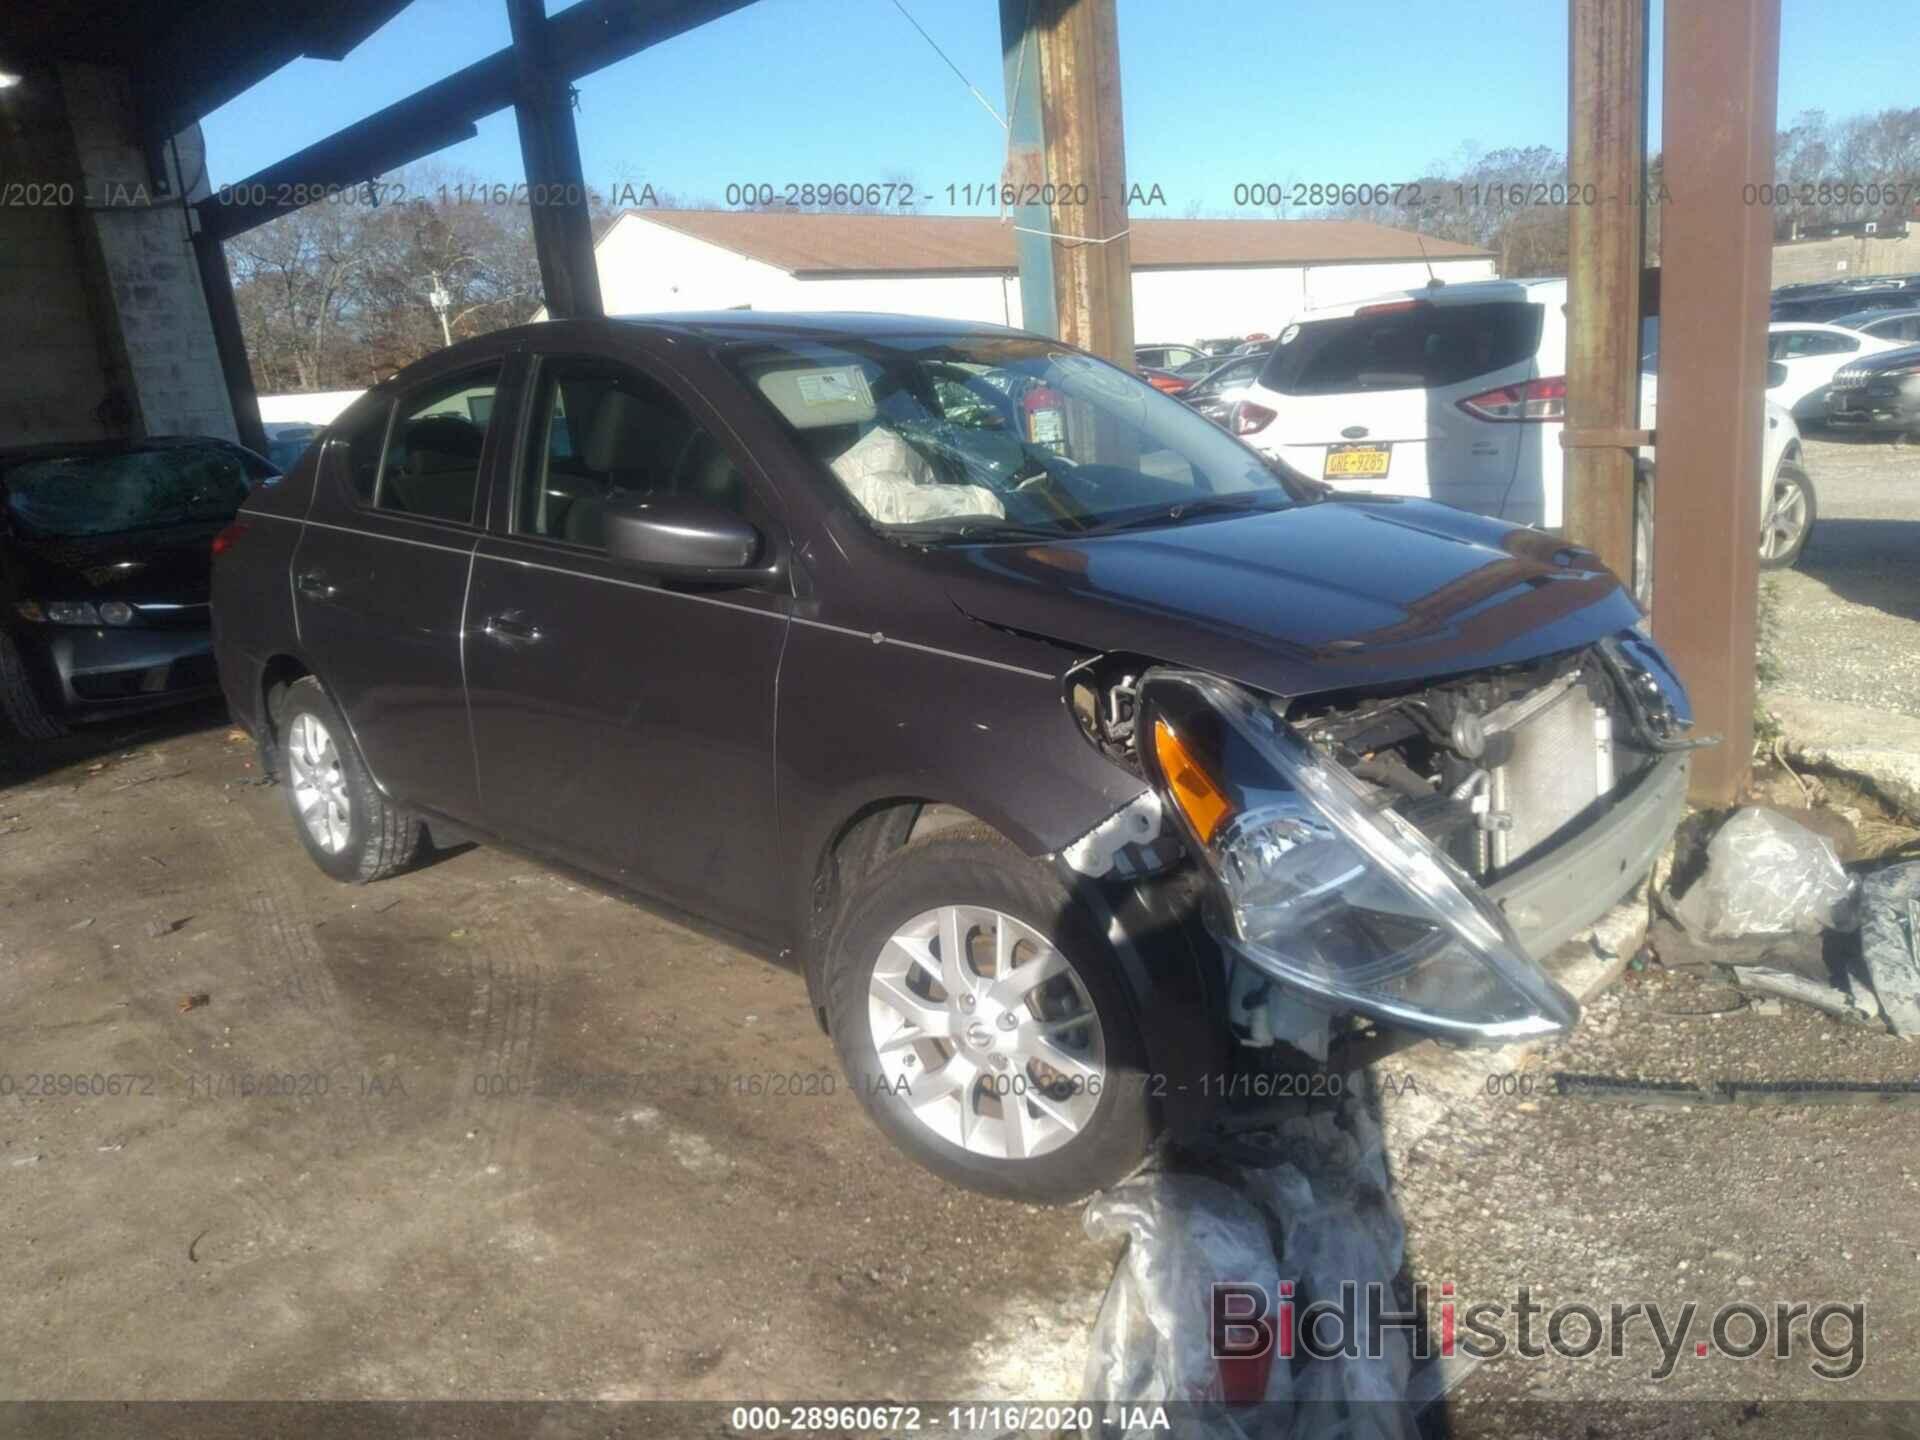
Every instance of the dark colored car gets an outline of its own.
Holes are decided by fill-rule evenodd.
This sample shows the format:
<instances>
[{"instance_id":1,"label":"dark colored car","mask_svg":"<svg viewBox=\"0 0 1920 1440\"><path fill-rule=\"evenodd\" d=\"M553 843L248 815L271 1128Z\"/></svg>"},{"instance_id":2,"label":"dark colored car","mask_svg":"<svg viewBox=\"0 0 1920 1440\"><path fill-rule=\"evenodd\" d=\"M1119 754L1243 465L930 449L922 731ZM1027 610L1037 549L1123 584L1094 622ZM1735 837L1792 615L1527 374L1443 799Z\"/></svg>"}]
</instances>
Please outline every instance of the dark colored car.
<instances>
[{"instance_id":1,"label":"dark colored car","mask_svg":"<svg viewBox=\"0 0 1920 1440\"><path fill-rule=\"evenodd\" d=\"M1267 351L1232 356L1223 363L1218 363L1200 379L1179 394L1180 400L1212 422L1224 428L1228 426L1232 410L1252 383L1257 380L1267 361Z\"/></svg>"},{"instance_id":2,"label":"dark colored car","mask_svg":"<svg viewBox=\"0 0 1920 1440\"><path fill-rule=\"evenodd\" d=\"M1775 321L1806 321L1831 322L1841 317L1876 310L1903 310L1912 308L1920 291L1894 279L1885 283L1868 286L1844 286L1822 287L1785 295L1775 293L1770 308L1770 320Z\"/></svg>"},{"instance_id":3,"label":"dark colored car","mask_svg":"<svg viewBox=\"0 0 1920 1440\"><path fill-rule=\"evenodd\" d=\"M0 451L0 716L19 737L43 740L63 733L66 722L99 719L215 694L209 623L209 544L255 487L279 473L267 460L237 444L211 437L166 437L137 442L100 442Z\"/></svg>"},{"instance_id":4,"label":"dark colored car","mask_svg":"<svg viewBox=\"0 0 1920 1440\"><path fill-rule=\"evenodd\" d=\"M1851 361L1836 372L1828 392L1826 419L1834 427L1898 433L1920 434L1920 344L1881 352Z\"/></svg>"},{"instance_id":5,"label":"dark colored car","mask_svg":"<svg viewBox=\"0 0 1920 1440\"><path fill-rule=\"evenodd\" d=\"M1607 909L1647 871L1685 804L1687 700L1612 574L1562 539L1428 503L1333 492L1284 470L1130 374L1054 341L992 327L900 317L737 314L539 324L452 346L368 392L283 482L246 503L214 562L215 634L223 688L288 797L292 830L325 872L353 883L405 866L428 833L502 841L584 870L796 963L860 1100L899 1147L957 1183L1043 1202L1078 1197L1131 1171L1158 1137L1214 1125L1226 1078L1251 1066L1312 1065L1367 1025L1492 1044L1560 1032L1578 1011L1536 961Z\"/></svg>"},{"instance_id":6,"label":"dark colored car","mask_svg":"<svg viewBox=\"0 0 1920 1440\"><path fill-rule=\"evenodd\" d=\"M277 470L284 472L295 464L306 449L321 434L321 426L303 423L281 423L267 427L268 451L267 457Z\"/></svg>"}]
</instances>

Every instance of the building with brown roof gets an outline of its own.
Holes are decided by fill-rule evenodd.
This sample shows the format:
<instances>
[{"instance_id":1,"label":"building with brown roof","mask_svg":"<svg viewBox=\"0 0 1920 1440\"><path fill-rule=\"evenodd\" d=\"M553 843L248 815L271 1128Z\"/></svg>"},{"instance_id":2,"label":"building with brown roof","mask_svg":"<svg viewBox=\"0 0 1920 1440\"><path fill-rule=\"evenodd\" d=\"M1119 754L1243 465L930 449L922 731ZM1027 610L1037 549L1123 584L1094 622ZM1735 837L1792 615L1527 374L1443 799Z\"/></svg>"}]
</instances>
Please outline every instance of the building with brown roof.
<instances>
[{"instance_id":1,"label":"building with brown roof","mask_svg":"<svg viewBox=\"0 0 1920 1440\"><path fill-rule=\"evenodd\" d=\"M649 209L624 212L597 245L602 290L608 314L739 308L811 311L842 310L921 314L1015 325L1022 323L1014 229L996 218L902 213L823 213ZM1130 227L1136 335L1143 343L1275 332L1302 308L1423 284L1432 275L1449 282L1492 277L1493 257L1484 251L1367 222L1347 220L1139 219Z\"/></svg>"}]
</instances>

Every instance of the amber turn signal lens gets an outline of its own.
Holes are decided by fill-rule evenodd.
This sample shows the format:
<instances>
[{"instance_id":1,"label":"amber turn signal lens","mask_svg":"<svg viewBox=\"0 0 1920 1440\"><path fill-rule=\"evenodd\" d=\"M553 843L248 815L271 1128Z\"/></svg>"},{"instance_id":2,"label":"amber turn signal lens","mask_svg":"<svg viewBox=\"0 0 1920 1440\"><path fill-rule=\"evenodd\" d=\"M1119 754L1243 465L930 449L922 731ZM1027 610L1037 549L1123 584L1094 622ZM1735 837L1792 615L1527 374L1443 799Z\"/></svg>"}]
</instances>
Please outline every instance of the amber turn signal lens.
<instances>
[{"instance_id":1,"label":"amber turn signal lens","mask_svg":"<svg viewBox=\"0 0 1920 1440\"><path fill-rule=\"evenodd\" d=\"M1156 718L1154 724L1155 757L1175 801L1203 843L1210 842L1215 832L1232 811L1231 803L1165 720Z\"/></svg>"}]
</instances>

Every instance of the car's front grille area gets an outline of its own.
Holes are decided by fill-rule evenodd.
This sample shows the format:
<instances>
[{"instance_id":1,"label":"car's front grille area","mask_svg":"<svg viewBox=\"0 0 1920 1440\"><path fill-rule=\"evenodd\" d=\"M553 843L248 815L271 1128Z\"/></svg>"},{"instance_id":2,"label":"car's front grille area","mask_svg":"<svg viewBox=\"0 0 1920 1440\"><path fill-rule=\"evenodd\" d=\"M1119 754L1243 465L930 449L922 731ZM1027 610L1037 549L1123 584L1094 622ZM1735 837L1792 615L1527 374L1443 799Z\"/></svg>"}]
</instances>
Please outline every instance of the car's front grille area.
<instances>
[{"instance_id":1,"label":"car's front grille area","mask_svg":"<svg viewBox=\"0 0 1920 1440\"><path fill-rule=\"evenodd\" d=\"M1611 717L1606 709L1597 705L1582 678L1574 674L1488 715L1487 728L1511 736L1511 751L1504 762L1491 770L1491 810L1503 818L1489 834L1489 860L1493 870L1505 870L1548 844L1615 786L1615 772Z\"/></svg>"}]
</instances>

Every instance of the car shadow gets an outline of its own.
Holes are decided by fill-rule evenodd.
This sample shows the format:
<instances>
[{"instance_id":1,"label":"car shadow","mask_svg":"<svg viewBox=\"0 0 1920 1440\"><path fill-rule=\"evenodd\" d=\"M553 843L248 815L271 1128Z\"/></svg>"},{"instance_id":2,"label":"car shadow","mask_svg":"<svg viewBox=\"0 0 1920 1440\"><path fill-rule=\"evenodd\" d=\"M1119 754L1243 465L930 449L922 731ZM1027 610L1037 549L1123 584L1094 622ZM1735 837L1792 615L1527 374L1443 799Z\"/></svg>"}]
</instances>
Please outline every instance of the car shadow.
<instances>
[{"instance_id":1,"label":"car shadow","mask_svg":"<svg viewBox=\"0 0 1920 1440\"><path fill-rule=\"evenodd\" d=\"M1851 603L1868 606L1900 619L1920 620L1920 569L1914 566L1914 557L1920 554L1920 520L1832 518L1818 518L1796 568Z\"/></svg>"},{"instance_id":2,"label":"car shadow","mask_svg":"<svg viewBox=\"0 0 1920 1440\"><path fill-rule=\"evenodd\" d=\"M231 724L225 700L213 697L187 705L75 726L68 735L46 741L24 741L8 736L0 739L0 791L33 781L69 766L98 760L137 746L178 738Z\"/></svg>"}]
</instances>

